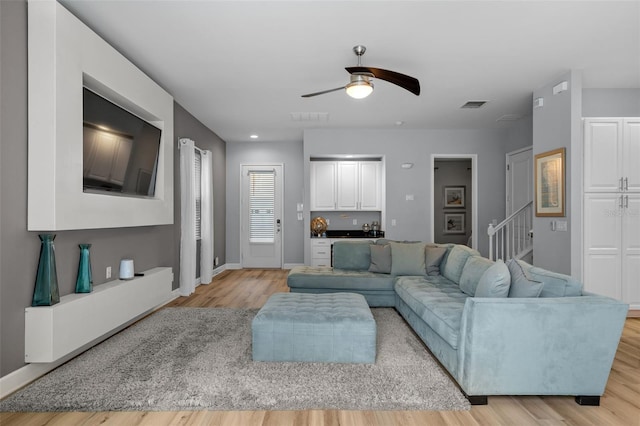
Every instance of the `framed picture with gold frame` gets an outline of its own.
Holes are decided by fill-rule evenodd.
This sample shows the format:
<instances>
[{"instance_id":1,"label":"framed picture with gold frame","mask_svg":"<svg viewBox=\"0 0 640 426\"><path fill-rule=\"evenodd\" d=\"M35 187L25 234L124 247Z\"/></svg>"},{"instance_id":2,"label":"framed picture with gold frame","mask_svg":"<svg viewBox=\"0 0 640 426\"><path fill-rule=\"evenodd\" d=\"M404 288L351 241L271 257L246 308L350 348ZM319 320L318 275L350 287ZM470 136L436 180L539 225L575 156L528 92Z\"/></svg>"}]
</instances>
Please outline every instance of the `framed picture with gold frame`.
<instances>
[{"instance_id":1,"label":"framed picture with gold frame","mask_svg":"<svg viewBox=\"0 0 640 426\"><path fill-rule=\"evenodd\" d=\"M534 173L535 175L535 215L539 217L549 216L552 217L565 217L565 148L561 148L554 150L545 152L535 155Z\"/></svg>"}]
</instances>

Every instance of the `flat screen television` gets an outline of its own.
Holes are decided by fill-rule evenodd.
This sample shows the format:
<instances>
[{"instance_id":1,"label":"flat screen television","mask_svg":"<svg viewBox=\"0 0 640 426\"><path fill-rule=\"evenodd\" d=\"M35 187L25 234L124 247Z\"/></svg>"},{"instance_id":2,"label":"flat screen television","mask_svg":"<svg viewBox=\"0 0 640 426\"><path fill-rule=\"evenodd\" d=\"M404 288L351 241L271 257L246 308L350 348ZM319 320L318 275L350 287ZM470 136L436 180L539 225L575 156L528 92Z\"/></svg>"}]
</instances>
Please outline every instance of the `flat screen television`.
<instances>
[{"instance_id":1,"label":"flat screen television","mask_svg":"<svg viewBox=\"0 0 640 426\"><path fill-rule=\"evenodd\" d=\"M83 91L83 191L140 197L154 197L155 186L161 137L161 130L85 87Z\"/></svg>"}]
</instances>

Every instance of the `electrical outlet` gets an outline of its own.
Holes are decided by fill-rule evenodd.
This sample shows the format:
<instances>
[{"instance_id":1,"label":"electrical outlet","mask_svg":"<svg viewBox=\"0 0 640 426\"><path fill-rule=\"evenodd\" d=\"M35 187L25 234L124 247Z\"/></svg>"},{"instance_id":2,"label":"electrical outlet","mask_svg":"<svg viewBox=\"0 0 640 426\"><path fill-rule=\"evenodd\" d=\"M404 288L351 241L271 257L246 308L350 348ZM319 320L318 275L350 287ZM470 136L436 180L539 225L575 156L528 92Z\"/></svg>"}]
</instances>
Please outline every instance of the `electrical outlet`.
<instances>
[{"instance_id":1,"label":"electrical outlet","mask_svg":"<svg viewBox=\"0 0 640 426\"><path fill-rule=\"evenodd\" d=\"M392 226L396 226L397 224L397 223L396 219L392 219L391 224Z\"/></svg>"},{"instance_id":2,"label":"electrical outlet","mask_svg":"<svg viewBox=\"0 0 640 426\"><path fill-rule=\"evenodd\" d=\"M111 278L112 274L112 268L113 267L110 266L106 267L106 279L107 279Z\"/></svg>"},{"instance_id":3,"label":"electrical outlet","mask_svg":"<svg viewBox=\"0 0 640 426\"><path fill-rule=\"evenodd\" d=\"M354 224L352 225L357 225L357 219L353 219L352 223Z\"/></svg>"},{"instance_id":4,"label":"electrical outlet","mask_svg":"<svg viewBox=\"0 0 640 426\"><path fill-rule=\"evenodd\" d=\"M219 257L216 256L214 259L214 266L218 266L219 264Z\"/></svg>"}]
</instances>

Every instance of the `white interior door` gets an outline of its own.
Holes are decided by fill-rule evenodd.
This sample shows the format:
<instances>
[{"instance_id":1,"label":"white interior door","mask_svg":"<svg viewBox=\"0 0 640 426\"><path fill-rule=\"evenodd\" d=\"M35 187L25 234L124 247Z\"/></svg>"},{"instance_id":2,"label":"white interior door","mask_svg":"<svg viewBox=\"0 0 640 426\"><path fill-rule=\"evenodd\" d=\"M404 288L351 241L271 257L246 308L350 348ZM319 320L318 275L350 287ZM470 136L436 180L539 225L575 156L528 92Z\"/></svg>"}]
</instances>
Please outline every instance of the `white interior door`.
<instances>
[{"instance_id":1,"label":"white interior door","mask_svg":"<svg viewBox=\"0 0 640 426\"><path fill-rule=\"evenodd\" d=\"M526 149L507 154L506 205L506 218L515 211L533 200L533 161L532 148L526 148Z\"/></svg>"},{"instance_id":2,"label":"white interior door","mask_svg":"<svg viewBox=\"0 0 640 426\"><path fill-rule=\"evenodd\" d=\"M242 165L241 170L241 264L243 268L282 268L282 231L283 165Z\"/></svg>"},{"instance_id":3,"label":"white interior door","mask_svg":"<svg viewBox=\"0 0 640 426\"><path fill-rule=\"evenodd\" d=\"M505 218L533 200L534 183L533 162L532 148L530 147L507 154L506 187L506 214ZM528 244L527 237L528 233L532 230L532 216L528 220L514 222L514 240L513 242L515 247L524 247ZM528 261L532 261L532 259L524 258Z\"/></svg>"}]
</instances>

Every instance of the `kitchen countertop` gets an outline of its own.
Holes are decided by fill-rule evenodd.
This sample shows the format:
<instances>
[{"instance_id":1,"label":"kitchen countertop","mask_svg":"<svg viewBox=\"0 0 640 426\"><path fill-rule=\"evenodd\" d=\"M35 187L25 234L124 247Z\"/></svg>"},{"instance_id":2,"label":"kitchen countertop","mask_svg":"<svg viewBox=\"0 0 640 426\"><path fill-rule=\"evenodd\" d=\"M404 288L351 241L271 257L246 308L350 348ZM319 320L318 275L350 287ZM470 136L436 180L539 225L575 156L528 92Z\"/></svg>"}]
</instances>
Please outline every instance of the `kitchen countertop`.
<instances>
[{"instance_id":1,"label":"kitchen countertop","mask_svg":"<svg viewBox=\"0 0 640 426\"><path fill-rule=\"evenodd\" d=\"M377 236L372 235L371 231L367 232L360 230L327 230L326 233L326 238L383 238L384 236L384 231L379 231ZM314 238L325 238L325 237L311 237Z\"/></svg>"}]
</instances>

